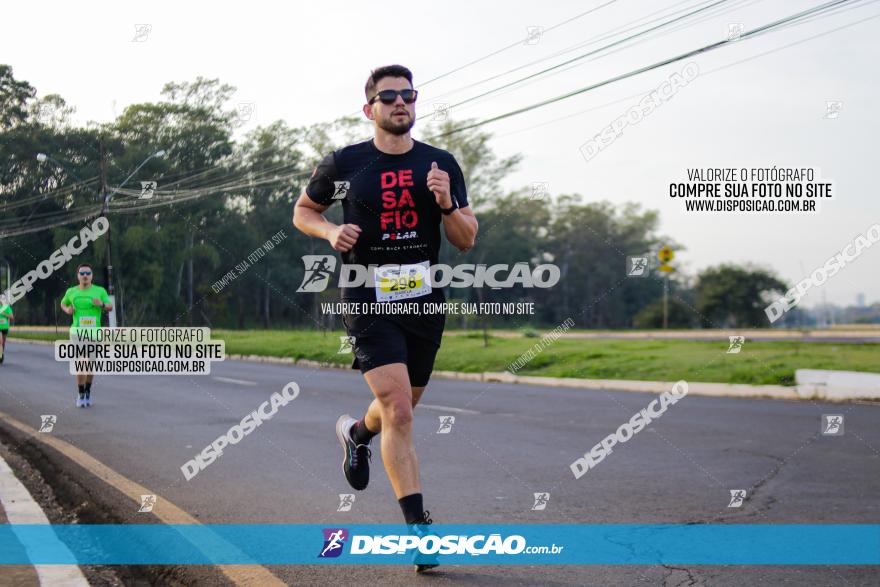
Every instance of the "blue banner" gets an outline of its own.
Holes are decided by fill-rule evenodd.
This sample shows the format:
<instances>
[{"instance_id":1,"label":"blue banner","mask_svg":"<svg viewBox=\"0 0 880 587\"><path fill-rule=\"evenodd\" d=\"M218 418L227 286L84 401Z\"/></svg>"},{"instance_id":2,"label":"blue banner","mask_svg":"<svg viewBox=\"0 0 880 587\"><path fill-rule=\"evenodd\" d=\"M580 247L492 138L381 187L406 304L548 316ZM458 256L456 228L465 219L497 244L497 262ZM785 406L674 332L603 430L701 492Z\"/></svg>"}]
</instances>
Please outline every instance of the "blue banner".
<instances>
[{"instance_id":1,"label":"blue banner","mask_svg":"<svg viewBox=\"0 0 880 587\"><path fill-rule=\"evenodd\" d=\"M434 559L443 564L524 564L633 565L637 564L714 565L880 565L880 525L764 525L742 524L716 525L430 525L416 534L405 525L129 525L8 525L0 526L0 564L123 564L127 565L282 564L411 564L416 556L420 561Z\"/></svg>"}]
</instances>

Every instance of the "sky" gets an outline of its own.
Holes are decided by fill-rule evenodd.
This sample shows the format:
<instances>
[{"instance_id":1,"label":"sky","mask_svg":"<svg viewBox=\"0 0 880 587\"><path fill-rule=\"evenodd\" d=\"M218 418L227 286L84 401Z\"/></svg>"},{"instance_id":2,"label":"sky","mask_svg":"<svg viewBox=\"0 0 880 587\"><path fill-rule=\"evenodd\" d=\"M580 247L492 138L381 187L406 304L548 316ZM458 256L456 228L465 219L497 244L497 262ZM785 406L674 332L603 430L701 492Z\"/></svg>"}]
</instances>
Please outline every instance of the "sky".
<instances>
[{"instance_id":1,"label":"sky","mask_svg":"<svg viewBox=\"0 0 880 587\"><path fill-rule=\"evenodd\" d=\"M367 3L225 2L73 3L51 1L5 5L0 30L0 62L13 66L15 77L29 81L41 95L58 93L76 110L75 121L110 121L129 104L158 100L164 83L215 77L238 88L232 103L253 103L254 111L243 131L281 119L293 127L326 121L361 110L366 75L375 67L398 62L412 70L419 95L416 117L430 118L438 104L447 104L449 120L485 119L577 90L728 37L732 28L746 31L824 3L820 0L729 0L704 13L530 80L462 105L455 103L609 44L660 22L711 3L698 0L652 2L633 0ZM660 213L660 233L676 244L674 266L690 275L721 263L754 264L771 270L791 284L803 279L880 220L880 202L872 176L879 160L872 139L880 133L878 58L880 54L880 2L853 0L838 13L734 43L481 127L494 136L490 147L501 157L521 153L524 162L500 186L507 191L544 183L549 197L580 192L587 201L634 202ZM688 168L775 168L816 168L816 180L832 183L832 197L819 202L818 212L688 212L680 198L669 197L669 183L686 181ZM809 308L823 302L852 305L860 292L867 303L880 302L880 246L869 247L821 286L812 287L800 304ZM689 64L697 74L590 159L580 148ZM422 138L418 121L412 137Z\"/></svg>"}]
</instances>

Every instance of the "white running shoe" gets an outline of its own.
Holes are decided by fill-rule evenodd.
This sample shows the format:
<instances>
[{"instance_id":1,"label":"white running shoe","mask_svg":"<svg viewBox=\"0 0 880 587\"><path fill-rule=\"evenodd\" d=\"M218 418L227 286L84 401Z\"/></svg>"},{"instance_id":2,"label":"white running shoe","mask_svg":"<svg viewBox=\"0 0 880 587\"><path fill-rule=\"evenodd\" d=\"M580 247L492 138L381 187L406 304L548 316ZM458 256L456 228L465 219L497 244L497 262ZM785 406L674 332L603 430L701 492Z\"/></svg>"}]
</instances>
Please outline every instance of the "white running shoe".
<instances>
[{"instance_id":1,"label":"white running shoe","mask_svg":"<svg viewBox=\"0 0 880 587\"><path fill-rule=\"evenodd\" d=\"M356 424L357 420L346 414L339 417L336 426L336 434L344 452L344 457L342 467L346 479L352 488L359 491L363 490L367 487L369 480L369 469L371 457L371 451L368 445L356 444L350 435L352 427Z\"/></svg>"}]
</instances>

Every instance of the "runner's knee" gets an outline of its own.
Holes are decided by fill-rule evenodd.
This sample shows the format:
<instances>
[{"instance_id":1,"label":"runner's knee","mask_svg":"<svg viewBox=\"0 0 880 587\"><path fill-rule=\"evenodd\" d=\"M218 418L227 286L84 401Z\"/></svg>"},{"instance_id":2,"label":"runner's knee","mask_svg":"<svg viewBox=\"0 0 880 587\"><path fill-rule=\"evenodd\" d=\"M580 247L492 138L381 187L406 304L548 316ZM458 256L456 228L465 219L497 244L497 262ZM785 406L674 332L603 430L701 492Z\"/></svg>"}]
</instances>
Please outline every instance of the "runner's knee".
<instances>
[{"instance_id":1,"label":"runner's knee","mask_svg":"<svg viewBox=\"0 0 880 587\"><path fill-rule=\"evenodd\" d=\"M401 428L410 426L412 422L412 410L413 406L409 397L403 394L397 394L382 403L383 411L383 429L386 425L397 428Z\"/></svg>"}]
</instances>

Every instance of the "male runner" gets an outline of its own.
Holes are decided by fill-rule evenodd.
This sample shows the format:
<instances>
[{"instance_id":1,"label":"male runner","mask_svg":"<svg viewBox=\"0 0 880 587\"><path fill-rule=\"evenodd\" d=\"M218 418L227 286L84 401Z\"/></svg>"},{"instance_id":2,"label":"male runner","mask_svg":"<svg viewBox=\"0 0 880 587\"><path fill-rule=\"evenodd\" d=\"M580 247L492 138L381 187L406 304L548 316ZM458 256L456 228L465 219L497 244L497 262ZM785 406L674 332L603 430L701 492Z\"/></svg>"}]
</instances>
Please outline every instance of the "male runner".
<instances>
[{"instance_id":1,"label":"male runner","mask_svg":"<svg viewBox=\"0 0 880 587\"><path fill-rule=\"evenodd\" d=\"M374 282L361 287L342 287L342 301L378 304L444 302L442 288L432 288L425 274L426 267L438 263L441 223L449 241L462 252L474 246L478 223L469 206L462 171L451 153L411 138L410 129L414 126L417 91L413 89L411 71L400 65L390 65L372 71L366 83L364 115L374 122L374 138L330 153L320 162L294 209L294 225L307 235L327 239L334 250L341 252L344 264L366 266ZM354 367L359 367L375 397L360 421L343 414L336 424L336 434L344 450L343 472L350 485L357 490L365 489L369 480L370 439L381 432L382 459L407 524L431 524L429 512L424 510L417 461L412 440L412 413L429 380L445 323L445 314L402 315L382 312L343 313L347 334L354 339ZM322 215L336 200L342 203L344 223L336 226ZM416 564L418 573L437 565ZM377 270L369 265L393 267Z\"/></svg>"},{"instance_id":2,"label":"male runner","mask_svg":"<svg viewBox=\"0 0 880 587\"><path fill-rule=\"evenodd\" d=\"M77 267L79 285L68 289L61 301L61 308L67 315L72 315L71 332L71 340L76 341L93 330L101 327L101 320L102 312L113 310L108 294L103 287L92 284L93 272L92 266L86 262ZM90 373L77 373L78 396L76 402L76 407L91 407L91 387L94 375Z\"/></svg>"},{"instance_id":3,"label":"male runner","mask_svg":"<svg viewBox=\"0 0 880 587\"><path fill-rule=\"evenodd\" d=\"M0 295L0 336L2 336L2 346L0 346L0 364L3 363L5 356L5 346L9 329L11 325L14 316L11 307L7 302L7 299L5 295Z\"/></svg>"}]
</instances>

